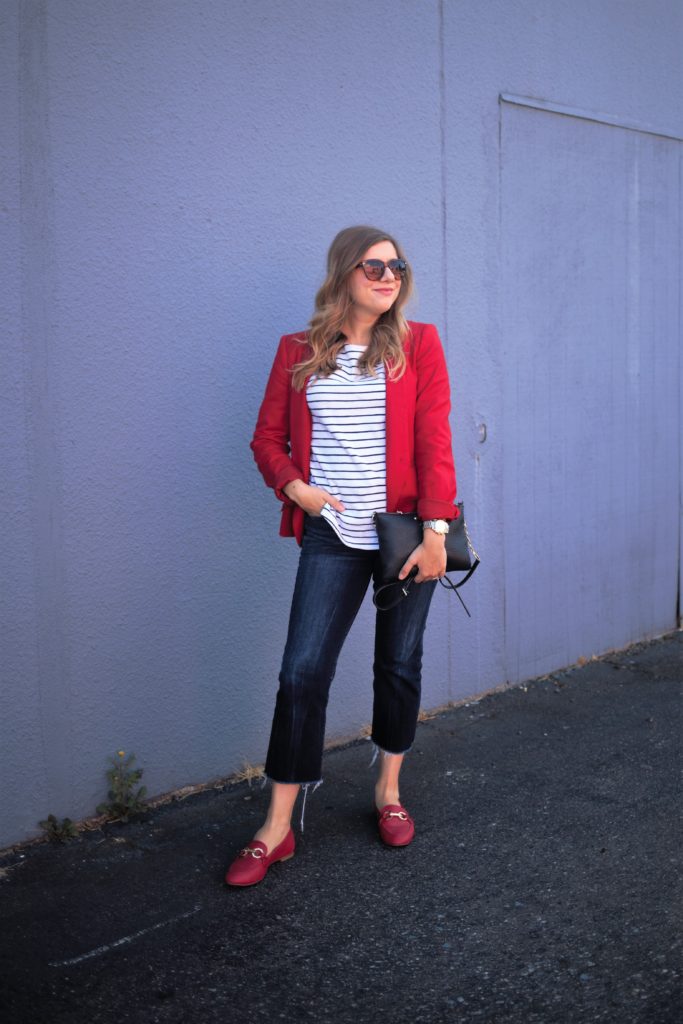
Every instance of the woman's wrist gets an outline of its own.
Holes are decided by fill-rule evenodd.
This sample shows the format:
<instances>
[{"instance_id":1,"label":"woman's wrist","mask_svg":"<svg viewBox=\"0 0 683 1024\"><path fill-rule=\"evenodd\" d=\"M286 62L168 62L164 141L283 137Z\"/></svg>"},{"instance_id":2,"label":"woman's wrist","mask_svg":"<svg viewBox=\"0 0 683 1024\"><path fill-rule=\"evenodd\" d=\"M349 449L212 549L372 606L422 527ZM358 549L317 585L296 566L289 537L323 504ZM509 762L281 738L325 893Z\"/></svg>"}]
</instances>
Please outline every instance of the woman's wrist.
<instances>
[{"instance_id":1,"label":"woman's wrist","mask_svg":"<svg viewBox=\"0 0 683 1024\"><path fill-rule=\"evenodd\" d=\"M296 493L304 482L302 479L298 478L288 482L282 489L283 493L292 500L295 500Z\"/></svg>"},{"instance_id":2,"label":"woman's wrist","mask_svg":"<svg viewBox=\"0 0 683 1024\"><path fill-rule=\"evenodd\" d=\"M443 548L445 545L447 535L438 533L430 528L425 528L423 532L423 542L428 546L433 546Z\"/></svg>"}]
</instances>

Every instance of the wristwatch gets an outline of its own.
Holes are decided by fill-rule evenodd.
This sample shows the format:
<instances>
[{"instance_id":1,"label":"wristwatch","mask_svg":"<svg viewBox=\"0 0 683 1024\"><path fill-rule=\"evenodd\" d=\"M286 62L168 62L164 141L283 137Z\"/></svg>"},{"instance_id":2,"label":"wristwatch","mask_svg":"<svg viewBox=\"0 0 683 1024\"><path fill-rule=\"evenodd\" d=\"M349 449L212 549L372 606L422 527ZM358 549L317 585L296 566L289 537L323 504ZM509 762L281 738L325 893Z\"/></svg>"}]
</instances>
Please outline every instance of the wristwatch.
<instances>
[{"instance_id":1,"label":"wristwatch","mask_svg":"<svg viewBox=\"0 0 683 1024\"><path fill-rule=\"evenodd\" d=\"M428 528L441 535L446 535L449 531L449 522L442 519L432 519L428 520L423 520L423 530Z\"/></svg>"}]
</instances>

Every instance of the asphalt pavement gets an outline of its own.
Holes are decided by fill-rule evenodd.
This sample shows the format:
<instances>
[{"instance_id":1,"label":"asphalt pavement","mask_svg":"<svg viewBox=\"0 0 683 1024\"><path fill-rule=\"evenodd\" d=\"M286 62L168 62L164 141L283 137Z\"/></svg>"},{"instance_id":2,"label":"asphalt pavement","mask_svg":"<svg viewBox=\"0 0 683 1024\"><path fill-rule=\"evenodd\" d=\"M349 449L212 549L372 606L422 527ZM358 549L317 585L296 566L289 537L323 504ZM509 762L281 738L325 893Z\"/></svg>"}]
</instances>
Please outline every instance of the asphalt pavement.
<instances>
[{"instance_id":1,"label":"asphalt pavement","mask_svg":"<svg viewBox=\"0 0 683 1024\"><path fill-rule=\"evenodd\" d=\"M683 635L680 631L448 710L422 723L402 771L401 798L416 821L416 839L403 850L380 844L372 808L371 744L363 739L325 754L323 785L308 795L303 836L296 825L297 851L289 862L274 865L260 886L230 889L222 882L228 862L261 824L269 791L245 782L201 793L150 811L138 821L107 825L66 844L40 843L0 855L0 1018L4 1024L182 1024L249 1022L421 1022L678 1024L683 1018L681 990L681 672Z\"/></svg>"}]
</instances>

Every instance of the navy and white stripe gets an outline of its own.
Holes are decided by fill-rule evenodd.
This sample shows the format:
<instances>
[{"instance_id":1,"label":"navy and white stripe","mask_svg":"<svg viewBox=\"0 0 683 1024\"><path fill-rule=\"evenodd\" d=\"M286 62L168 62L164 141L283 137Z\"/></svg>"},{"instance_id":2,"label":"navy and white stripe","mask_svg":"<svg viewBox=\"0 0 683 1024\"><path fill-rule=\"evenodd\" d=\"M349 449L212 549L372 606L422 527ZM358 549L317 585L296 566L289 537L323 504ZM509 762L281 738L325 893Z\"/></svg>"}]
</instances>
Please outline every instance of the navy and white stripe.
<instances>
[{"instance_id":1,"label":"navy and white stripe","mask_svg":"<svg viewBox=\"0 0 683 1024\"><path fill-rule=\"evenodd\" d=\"M312 377L307 388L307 401L312 417L312 440L310 474L310 484L324 489L344 502L344 513L328 507L322 513L345 544L351 547L371 550L379 547L372 516L373 512L386 510L386 381L384 364L378 365L375 377L363 374L358 370L357 362L364 350L363 346L346 344L337 358L338 369L327 377Z\"/></svg>"}]
</instances>

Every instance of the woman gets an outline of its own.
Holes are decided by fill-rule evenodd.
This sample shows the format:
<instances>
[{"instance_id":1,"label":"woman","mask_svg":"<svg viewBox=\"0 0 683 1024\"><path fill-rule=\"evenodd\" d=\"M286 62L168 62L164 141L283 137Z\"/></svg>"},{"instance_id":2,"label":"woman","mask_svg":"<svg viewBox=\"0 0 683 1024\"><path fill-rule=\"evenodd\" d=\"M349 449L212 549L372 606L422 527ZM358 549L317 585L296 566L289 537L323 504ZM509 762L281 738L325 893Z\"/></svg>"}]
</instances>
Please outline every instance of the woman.
<instances>
[{"instance_id":1,"label":"woman","mask_svg":"<svg viewBox=\"0 0 683 1024\"><path fill-rule=\"evenodd\" d=\"M280 535L297 537L301 551L265 769L273 789L265 823L228 868L226 883L249 886L262 880L271 864L291 858L296 847L290 818L299 789L320 786L327 699L340 650L360 607L371 577L376 581L378 538L373 523L373 511L416 513L423 521L423 539L400 570L402 579L417 567L415 581L404 600L391 610L376 613L372 742L382 752L375 788L375 806L380 838L389 846L406 846L414 836L414 821L399 800L399 775L403 758L414 742L420 700L423 633L436 582L445 572L447 523L459 515L449 422L450 390L444 353L435 326L405 321L402 311L412 291L412 274L399 243L386 233L364 225L341 230L328 252L327 277L317 295L309 331L282 337L269 378L251 446L260 472L283 504Z\"/></svg>"}]
</instances>

